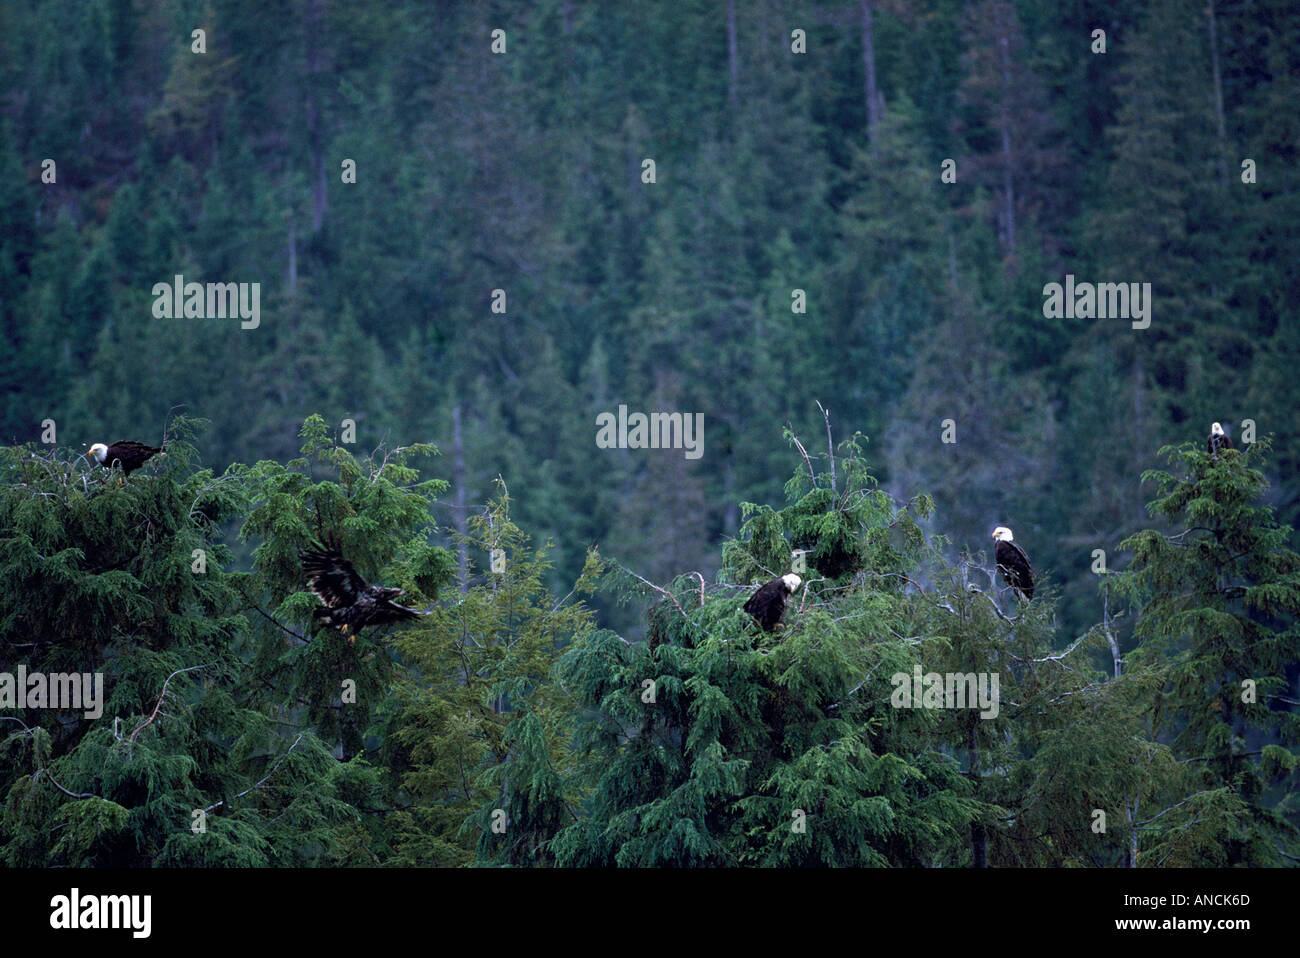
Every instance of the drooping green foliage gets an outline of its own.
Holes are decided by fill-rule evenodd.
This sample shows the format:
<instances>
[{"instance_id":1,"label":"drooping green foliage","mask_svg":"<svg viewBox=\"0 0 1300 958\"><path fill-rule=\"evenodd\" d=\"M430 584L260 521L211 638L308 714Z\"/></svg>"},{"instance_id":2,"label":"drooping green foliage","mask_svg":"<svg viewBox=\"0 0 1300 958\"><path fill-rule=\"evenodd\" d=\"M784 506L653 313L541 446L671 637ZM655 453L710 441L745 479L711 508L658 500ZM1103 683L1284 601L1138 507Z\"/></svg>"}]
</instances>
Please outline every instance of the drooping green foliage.
<instances>
[{"instance_id":1,"label":"drooping green foliage","mask_svg":"<svg viewBox=\"0 0 1300 958\"><path fill-rule=\"evenodd\" d=\"M393 677L393 657L382 634L366 629L350 640L327 628L313 634L311 613L318 600L308 592L297 551L315 543L336 547L368 583L380 583L406 589L404 600L419 609L435 600L452 575L453 561L449 551L428 541L431 505L446 484L437 480L418 481L418 472L405 464L410 457L436 451L428 445L394 448L360 461L330 435L322 418L313 415L304 423L302 456L283 465L269 460L234 471L248 491L249 509L240 530L241 538L262 540L253 553L253 572L236 577L236 586L258 618L251 633L259 666L269 678L264 693L275 700L304 704L309 721L326 740L338 744L345 758L360 753L375 709ZM298 622L299 632L284 624Z\"/></svg>"},{"instance_id":2,"label":"drooping green foliage","mask_svg":"<svg viewBox=\"0 0 1300 958\"><path fill-rule=\"evenodd\" d=\"M1189 446L1165 450L1181 473L1152 471L1160 527L1130 536L1131 565L1101 576L1101 621L1068 643L1057 636L1053 578L1041 569L1034 602L1016 600L985 555L949 562L944 540L925 535L929 498L898 502L876 485L855 437L813 457L792 432L795 467L782 509L745 502L741 535L725 544L719 580L688 572L661 586L592 550L582 577L559 599L546 586L550 555L516 524L504 486L442 547L430 514L443 483L421 480L401 447L356 457L314 416L303 425L303 456L215 473L198 465L190 420L176 421L165 454L128 479L56 450L4 449L2 566L0 696L14 673L101 673L103 709L26 705L4 715L0 843L7 863L20 865L851 866L1088 866L1286 863L1295 853L1295 723L1288 677L1296 661L1299 558L1262 497L1268 441L1214 459ZM401 626L365 629L351 638L316 625L296 549L319 540L336 543L370 581L397 584L424 615ZM763 632L742 607L757 584L794 567L803 578L775 632ZM596 591L645 608L646 636L635 642L600 627L582 598ZM251 572L233 572L222 529L251 545ZM1116 624L1124 614L1137 621L1130 641Z\"/></svg>"},{"instance_id":3,"label":"drooping green foliage","mask_svg":"<svg viewBox=\"0 0 1300 958\"><path fill-rule=\"evenodd\" d=\"M725 568L737 571L742 581L708 586L700 576L678 578L651 607L648 640L634 647L603 632L565 654L560 668L593 716L585 725L582 745L597 760L590 821L577 822L556 839L561 864L640 866L836 865L933 864L976 812L957 761L937 747L897 748L927 718L919 711L900 718L888 708L888 676L916 656L901 626L907 617L906 575L919 558L921 538L911 508L896 506L872 484L853 443L843 443L836 474L796 473L786 488L792 503L780 512L752 506L740 539L727 544ZM817 557L840 557L840 576L809 578L807 588L789 599L784 629L765 635L741 608L751 590L743 580L756 574L764 579L787 570L794 540L809 548L807 576L815 576ZM647 591L634 575L614 573L613 586Z\"/></svg>"},{"instance_id":4,"label":"drooping green foliage","mask_svg":"<svg viewBox=\"0 0 1300 958\"><path fill-rule=\"evenodd\" d=\"M454 865L773 864L1166 866L1295 863L1296 525L1300 513L1299 314L1300 6L1287 2L936 0L469 4L462 2L195 4L42 0L0 6L0 331L0 673L103 673L104 715L0 707L0 861L26 865ZM317 627L297 551L319 539L335 543L367 581L401 588L420 619L348 638ZM596 417L623 407L703 417L701 453L595 446ZM1045 284L1152 283L1151 321L1044 315ZM154 285L184 281L259 284L261 320L157 316ZM893 707L894 676L997 674L999 711ZM212 424L167 423L167 454L124 482L73 454L90 441L148 440L179 404ZM986 552L994 524L1012 525L1043 579L1031 604L1006 594ZM804 581L777 633L761 634L740 608L755 586L797 566ZM1224 422L1246 455L1212 461L1187 445ZM1166 443L1175 447L1150 519L1139 477ZM830 417L866 434L816 455Z\"/></svg>"},{"instance_id":5,"label":"drooping green foliage","mask_svg":"<svg viewBox=\"0 0 1300 958\"><path fill-rule=\"evenodd\" d=\"M551 838L574 813L578 784L571 750L574 698L553 676L553 663L564 647L582 640L592 629L592 614L572 595L590 590L589 580L600 572L600 560L593 550L586 571L570 594L556 601L542 583L548 567L547 549L530 549L527 536L510 520L508 496L503 486L482 512L470 518L464 547L488 560L482 576L471 572L453 603L438 609L419 628L406 631L397 645L410 670L397 687L398 708L390 724L390 747L410 804L397 817L397 864L447 866L474 861L506 865L552 865Z\"/></svg>"},{"instance_id":6,"label":"drooping green foliage","mask_svg":"<svg viewBox=\"0 0 1300 958\"><path fill-rule=\"evenodd\" d=\"M1190 767L1183 786L1189 791L1166 836L1143 852L1161 863L1280 864L1296 855L1300 834L1293 819L1298 785L1295 749L1300 733L1292 695L1296 665L1300 660L1300 557L1289 545L1292 530L1277 521L1273 508L1262 501L1268 483L1260 469L1271 443L1266 440L1212 459L1200 446L1180 445L1162 450L1174 470L1151 470L1144 478L1155 483L1159 496L1149 508L1171 531L1148 529L1131 536L1124 545L1134 553L1131 566L1117 580L1117 587L1137 603L1141 612L1134 633L1140 645L1127 658L1159 677L1148 727L1167 740L1173 756Z\"/></svg>"},{"instance_id":7,"label":"drooping green foliage","mask_svg":"<svg viewBox=\"0 0 1300 958\"><path fill-rule=\"evenodd\" d=\"M1296 525L1297 402L1288 364L1296 349L1294 259L1300 210L1295 110L1300 11L1284 0L1207 5L1181 0L1046 5L1019 0L876 2L869 35L853 2L813 12L785 0L728 5L715 2L533 3L500 14L481 4L403 0L360 11L296 0L265 8L219 2L206 12L207 53L190 52L193 13L182 5L47 1L4 10L0 55L0 323L11 348L0 361L0 436L33 441L47 416L68 433L143 437L179 401L212 422L205 453L212 464L292 459L297 427L311 411L360 423L372 448L386 435L437 442L448 456L410 460L472 503L485 501L498 474L522 490L515 518L553 546L550 589L577 578L593 540L615 555L649 542L648 575L667 580L681 567L717 573L720 543L740 533L739 503L777 500L786 474L777 437L784 422L810 436L820 424L811 396L872 437L867 449L888 489L927 491L948 513L949 558L983 543L989 497L1047 565L1066 566L1084 541L1109 550L1142 519L1142 496L1127 480L1161 444L1249 418L1277 437L1279 518ZM703 413L709 434L699 462L593 454L594 417L621 404ZM1044 317L1042 287L1069 274L1087 282L1153 283L1153 323ZM151 289L181 274L190 282L259 282L262 322L155 317ZM1075 633L1093 622L1088 579L1063 584L1062 621ZM596 600L611 627L632 630L636 616ZM956 446L934 440L947 418L957 425ZM864 76L865 40L874 39L873 77ZM483 38L506 29L506 55ZM656 161L656 182L641 182L644 160ZM1091 49L1104 24L1106 53Z\"/></svg>"},{"instance_id":8,"label":"drooping green foliage","mask_svg":"<svg viewBox=\"0 0 1300 958\"><path fill-rule=\"evenodd\" d=\"M228 866L293 865L346 861L352 818L340 794L349 777L310 730L290 740L246 694L255 668L239 651L248 623L219 529L245 507L237 475L198 468L189 421L178 420L162 461L123 482L119 472L90 468L84 458L14 447L2 451L0 566L9 585L0 600L0 659L5 673L60 675L89 673L103 683L100 707L5 709L0 746L0 789L6 798L0 820L0 852L6 865L53 866L223 865Z\"/></svg>"}]
</instances>

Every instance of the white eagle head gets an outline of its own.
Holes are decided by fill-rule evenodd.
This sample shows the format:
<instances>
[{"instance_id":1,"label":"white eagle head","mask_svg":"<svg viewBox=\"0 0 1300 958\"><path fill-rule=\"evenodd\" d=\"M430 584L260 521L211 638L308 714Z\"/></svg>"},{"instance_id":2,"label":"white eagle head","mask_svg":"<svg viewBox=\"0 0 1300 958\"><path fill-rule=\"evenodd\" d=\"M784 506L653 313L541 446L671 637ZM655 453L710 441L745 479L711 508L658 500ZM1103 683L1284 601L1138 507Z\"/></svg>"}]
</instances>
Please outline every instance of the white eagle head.
<instances>
[{"instance_id":1,"label":"white eagle head","mask_svg":"<svg viewBox=\"0 0 1300 958\"><path fill-rule=\"evenodd\" d=\"M1013 541L1013 532L1007 527L999 526L992 532L992 538L999 541L1009 542Z\"/></svg>"},{"instance_id":2,"label":"white eagle head","mask_svg":"<svg viewBox=\"0 0 1300 958\"><path fill-rule=\"evenodd\" d=\"M107 446L102 443L95 443L89 448L88 455L98 463L103 464L107 456Z\"/></svg>"},{"instance_id":3,"label":"white eagle head","mask_svg":"<svg viewBox=\"0 0 1300 958\"><path fill-rule=\"evenodd\" d=\"M802 581L798 575L792 573L788 573L780 577L792 594L798 589Z\"/></svg>"},{"instance_id":4,"label":"white eagle head","mask_svg":"<svg viewBox=\"0 0 1300 958\"><path fill-rule=\"evenodd\" d=\"M1224 431L1220 422L1213 422L1211 426L1211 435L1218 436L1224 435Z\"/></svg>"}]
</instances>

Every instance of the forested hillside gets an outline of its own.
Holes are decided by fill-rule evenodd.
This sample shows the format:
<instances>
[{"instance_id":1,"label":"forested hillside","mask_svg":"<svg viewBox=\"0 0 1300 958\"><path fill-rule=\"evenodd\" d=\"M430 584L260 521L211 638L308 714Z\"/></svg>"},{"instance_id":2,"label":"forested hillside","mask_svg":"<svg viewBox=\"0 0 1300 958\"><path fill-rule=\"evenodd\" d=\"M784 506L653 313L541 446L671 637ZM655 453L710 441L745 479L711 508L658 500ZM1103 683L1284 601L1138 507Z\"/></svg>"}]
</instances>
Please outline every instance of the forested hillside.
<instances>
[{"instance_id":1,"label":"forested hillside","mask_svg":"<svg viewBox=\"0 0 1300 958\"><path fill-rule=\"evenodd\" d=\"M1295 768L1300 596L1300 385L1300 9L1285 0L928 0L420 3L48 1L0 5L0 441L0 672L104 672L103 717L0 706L0 862L10 865L1276 865L1300 861ZM345 635L319 625L298 552L333 543L368 581L400 588L419 619ZM892 674L998 672L999 714L891 707ZM697 448L643 448L600 423L641 412L701 423ZM803 578L777 632L760 631L740 607L756 586L795 567ZM1008 525L1033 562L1037 594L1021 602L997 575L990 532ZM256 316L189 311L187 283L257 285ZM1052 300L1049 285L1135 284L1124 315ZM166 448L128 478L86 452L122 438ZM1205 438L1218 420L1237 448L1212 457Z\"/></svg>"}]
</instances>

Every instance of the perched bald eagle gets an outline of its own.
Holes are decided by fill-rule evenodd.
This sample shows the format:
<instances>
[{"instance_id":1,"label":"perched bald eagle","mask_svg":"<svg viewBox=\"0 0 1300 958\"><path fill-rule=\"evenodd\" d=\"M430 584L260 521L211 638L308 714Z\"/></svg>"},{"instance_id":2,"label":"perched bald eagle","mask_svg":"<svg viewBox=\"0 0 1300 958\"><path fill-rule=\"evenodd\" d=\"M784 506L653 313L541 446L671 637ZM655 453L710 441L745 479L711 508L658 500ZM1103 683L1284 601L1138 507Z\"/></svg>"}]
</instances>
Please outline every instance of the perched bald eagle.
<instances>
[{"instance_id":1,"label":"perched bald eagle","mask_svg":"<svg viewBox=\"0 0 1300 958\"><path fill-rule=\"evenodd\" d=\"M154 456L163 453L164 446L154 447L132 440L121 440L109 445L94 443L87 454L99 464L109 469L118 464L126 477Z\"/></svg>"},{"instance_id":2,"label":"perched bald eagle","mask_svg":"<svg viewBox=\"0 0 1300 958\"><path fill-rule=\"evenodd\" d=\"M380 625L413 619L426 614L397 604L392 600L404 594L402 589L368 585L335 547L326 548L318 545L315 549L303 550L299 553L310 589L325 606L314 610L313 616L326 626L339 629L353 644L357 632L370 625Z\"/></svg>"},{"instance_id":3,"label":"perched bald eagle","mask_svg":"<svg viewBox=\"0 0 1300 958\"><path fill-rule=\"evenodd\" d=\"M1222 425L1218 422L1213 422L1207 441L1207 449L1212 458L1217 459L1219 451L1234 449L1231 438L1224 432Z\"/></svg>"},{"instance_id":4,"label":"perched bald eagle","mask_svg":"<svg viewBox=\"0 0 1300 958\"><path fill-rule=\"evenodd\" d=\"M771 632L778 626L784 612L787 598L799 588L802 580L798 575L791 573L774 579L759 587L742 608L757 621L763 631Z\"/></svg>"},{"instance_id":5,"label":"perched bald eagle","mask_svg":"<svg viewBox=\"0 0 1300 958\"><path fill-rule=\"evenodd\" d=\"M1024 550L1013 541L1013 533L1008 527L997 527L993 532L992 536L997 542L995 549L997 567L1003 578L1019 597L1027 601L1032 599L1034 592L1034 583L1032 566Z\"/></svg>"}]
</instances>

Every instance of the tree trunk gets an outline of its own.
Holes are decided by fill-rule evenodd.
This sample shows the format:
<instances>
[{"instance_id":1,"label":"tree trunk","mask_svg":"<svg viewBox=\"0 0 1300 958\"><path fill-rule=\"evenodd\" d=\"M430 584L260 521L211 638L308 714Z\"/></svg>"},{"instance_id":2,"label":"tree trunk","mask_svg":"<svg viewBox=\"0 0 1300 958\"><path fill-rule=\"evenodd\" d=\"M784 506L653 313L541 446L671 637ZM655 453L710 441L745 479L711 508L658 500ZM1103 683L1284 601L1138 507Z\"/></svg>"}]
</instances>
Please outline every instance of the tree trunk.
<instances>
[{"instance_id":1,"label":"tree trunk","mask_svg":"<svg viewBox=\"0 0 1300 958\"><path fill-rule=\"evenodd\" d=\"M1103 620L1103 626L1111 653L1114 678L1118 679L1121 675L1122 660L1118 643L1111 624L1111 618L1109 612L1109 586L1107 585L1104 591Z\"/></svg>"},{"instance_id":2,"label":"tree trunk","mask_svg":"<svg viewBox=\"0 0 1300 958\"><path fill-rule=\"evenodd\" d=\"M882 112L880 98L876 83L876 73L874 53L873 22L873 0L860 0L863 68L864 68L864 96L866 109L868 141L874 149L877 140L878 130Z\"/></svg>"},{"instance_id":3,"label":"tree trunk","mask_svg":"<svg viewBox=\"0 0 1300 958\"><path fill-rule=\"evenodd\" d=\"M1137 833L1136 820L1137 798L1131 803L1125 801L1125 811L1126 819L1130 827L1129 841L1126 850L1124 868L1136 868L1137 850Z\"/></svg>"},{"instance_id":4,"label":"tree trunk","mask_svg":"<svg viewBox=\"0 0 1300 958\"><path fill-rule=\"evenodd\" d=\"M311 226L313 235L318 232L323 224L327 202L322 108L318 92L318 83L321 72L321 56L318 26L320 15L319 3L314 1L307 6L305 38L307 49L306 107L307 140L310 157L312 190L311 197Z\"/></svg>"},{"instance_id":5,"label":"tree trunk","mask_svg":"<svg viewBox=\"0 0 1300 958\"><path fill-rule=\"evenodd\" d=\"M291 209L290 215L287 257L286 287L288 295L293 296L296 292L298 271L297 266L296 243L296 223Z\"/></svg>"},{"instance_id":6,"label":"tree trunk","mask_svg":"<svg viewBox=\"0 0 1300 958\"><path fill-rule=\"evenodd\" d=\"M727 0L726 22L728 55L729 82L728 91L728 104L735 108L738 104L738 50L736 30L735 5L735 0Z\"/></svg>"},{"instance_id":7,"label":"tree trunk","mask_svg":"<svg viewBox=\"0 0 1300 958\"><path fill-rule=\"evenodd\" d=\"M986 834L983 821L977 820L971 823L972 859L972 868L987 868ZM968 730L968 774L974 785L975 794L978 795L981 782L979 750L977 740L976 725L972 724Z\"/></svg>"},{"instance_id":8,"label":"tree trunk","mask_svg":"<svg viewBox=\"0 0 1300 958\"><path fill-rule=\"evenodd\" d=\"M356 704L349 706L340 702L340 732L339 755L340 760L345 763L350 761L358 752L349 745L355 734L355 722L353 716L353 711L360 706Z\"/></svg>"},{"instance_id":9,"label":"tree trunk","mask_svg":"<svg viewBox=\"0 0 1300 958\"><path fill-rule=\"evenodd\" d=\"M465 538L467 531L464 449L463 444L461 407L459 403L454 406L452 411L453 427L453 480L455 488L454 499L454 521L459 539L457 547L458 563L458 579L461 593L466 593L468 589L468 548Z\"/></svg>"},{"instance_id":10,"label":"tree trunk","mask_svg":"<svg viewBox=\"0 0 1300 958\"><path fill-rule=\"evenodd\" d=\"M1217 128L1218 164L1221 178L1224 188L1228 187L1226 124L1225 123L1221 74L1217 44L1216 14L1214 0L1208 0L1206 11L1209 28L1209 37Z\"/></svg>"},{"instance_id":11,"label":"tree trunk","mask_svg":"<svg viewBox=\"0 0 1300 958\"><path fill-rule=\"evenodd\" d=\"M1001 132L1003 185L1002 210L1004 249L1004 255L1009 262L1013 260L1016 246L1017 230L1015 207L1015 189L1014 184L1015 156L1011 136L1012 117L1009 104L1012 93L1012 82L1009 44L1008 27L997 36L1001 83Z\"/></svg>"}]
</instances>

